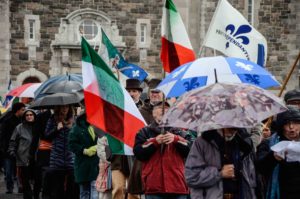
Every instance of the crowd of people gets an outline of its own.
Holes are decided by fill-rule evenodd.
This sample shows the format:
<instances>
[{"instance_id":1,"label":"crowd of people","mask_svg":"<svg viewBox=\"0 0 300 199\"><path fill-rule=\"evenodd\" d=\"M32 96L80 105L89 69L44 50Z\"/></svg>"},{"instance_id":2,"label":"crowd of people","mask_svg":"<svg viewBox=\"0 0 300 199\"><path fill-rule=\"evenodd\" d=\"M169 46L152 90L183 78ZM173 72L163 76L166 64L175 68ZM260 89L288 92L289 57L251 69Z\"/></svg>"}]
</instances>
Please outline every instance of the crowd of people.
<instances>
[{"instance_id":1,"label":"crowd of people","mask_svg":"<svg viewBox=\"0 0 300 199\"><path fill-rule=\"evenodd\" d=\"M300 90L295 89L287 92L284 97L288 110L277 115L270 126L259 124L251 129L233 128L225 128L202 132L200 137L196 132L186 129L171 127L159 127L163 114L172 106L173 100L163 100L164 96L160 90L155 89L159 83L160 79L151 79L148 85L148 95L146 99L141 98L143 90L138 79L127 79L126 88L148 125L137 132L133 149L134 156L112 154L105 132L92 126L87 120L87 116L84 110L77 116L74 105L64 105L56 106L50 110L33 110L28 108L22 103L15 103L10 110L0 120L0 147L1 163L4 170L7 194L12 194L16 183L24 199L111 199L138 199L142 198L151 199L252 199L256 198L269 199L300 199L300 162L294 161L288 161L281 155L273 151L271 147L281 141L300 141Z\"/></svg>"}]
</instances>

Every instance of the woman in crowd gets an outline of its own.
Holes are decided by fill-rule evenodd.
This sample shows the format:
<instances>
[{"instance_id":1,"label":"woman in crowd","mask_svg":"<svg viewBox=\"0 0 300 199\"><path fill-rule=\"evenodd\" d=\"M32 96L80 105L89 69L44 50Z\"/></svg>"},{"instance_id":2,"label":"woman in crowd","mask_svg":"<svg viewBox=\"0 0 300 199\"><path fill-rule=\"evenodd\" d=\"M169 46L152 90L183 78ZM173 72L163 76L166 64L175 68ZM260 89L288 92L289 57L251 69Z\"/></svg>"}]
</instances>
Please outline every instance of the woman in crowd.
<instances>
[{"instance_id":1,"label":"woman in crowd","mask_svg":"<svg viewBox=\"0 0 300 199\"><path fill-rule=\"evenodd\" d=\"M16 164L19 169L22 182L23 186L23 199L33 199L33 192L31 186L30 181L33 177L34 171L33 172L34 164L34 154L32 154L32 142L34 134L33 129L34 124L36 115L34 111L28 108L23 114L22 123L16 127L10 140L8 151L9 155L16 158Z\"/></svg>"},{"instance_id":2,"label":"woman in crowd","mask_svg":"<svg viewBox=\"0 0 300 199\"><path fill-rule=\"evenodd\" d=\"M80 199L98 199L98 193L96 189L95 184L98 173L98 167L99 159L97 155L97 150L96 146L97 142L97 137L95 133L94 129L87 121L86 114L84 113L78 117L75 124L70 133L69 144L70 150L74 152L75 156L75 177L76 183L78 183L80 187Z\"/></svg>"},{"instance_id":3,"label":"woman in crowd","mask_svg":"<svg viewBox=\"0 0 300 199\"><path fill-rule=\"evenodd\" d=\"M48 120L45 132L45 139L52 139L52 146L51 150L50 157L49 169L46 174L46 178L52 190L49 190L49 193L45 193L47 196L47 198L54 199L75 199L79 197L78 188L74 181L74 154L70 151L68 147L69 133L73 125L74 121L74 112L72 106L68 105L61 105L54 108L54 113Z\"/></svg>"},{"instance_id":4,"label":"woman in crowd","mask_svg":"<svg viewBox=\"0 0 300 199\"><path fill-rule=\"evenodd\" d=\"M265 195L267 199L298 199L300 196L300 191L299 187L300 181L300 163L295 161L291 161L287 162L285 158L277 153L271 150L271 147L281 141L300 141L300 110L297 108L288 105L288 111L278 114L276 124L277 122L277 133L274 133L270 138L266 139L258 146L257 153L257 166L258 170L263 176L266 183L266 193Z\"/></svg>"}]
</instances>

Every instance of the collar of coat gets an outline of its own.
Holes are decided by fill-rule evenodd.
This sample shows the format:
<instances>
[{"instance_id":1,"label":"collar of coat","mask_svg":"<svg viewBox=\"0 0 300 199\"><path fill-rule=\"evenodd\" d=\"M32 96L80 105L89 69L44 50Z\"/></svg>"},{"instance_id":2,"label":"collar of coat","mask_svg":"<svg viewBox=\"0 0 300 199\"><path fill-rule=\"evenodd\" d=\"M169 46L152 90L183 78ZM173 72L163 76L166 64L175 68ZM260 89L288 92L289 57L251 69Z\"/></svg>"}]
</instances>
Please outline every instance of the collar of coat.
<instances>
[{"instance_id":1,"label":"collar of coat","mask_svg":"<svg viewBox=\"0 0 300 199\"><path fill-rule=\"evenodd\" d=\"M235 142L238 143L239 147L239 148L243 153L248 154L250 153L254 150L251 138L251 135L244 129L239 129L238 133L236 134L234 138L231 142ZM212 144L219 150L224 146L224 142L225 142L224 138L216 131L218 130L210 130L212 131L207 131L205 132L201 135L203 139Z\"/></svg>"}]
</instances>

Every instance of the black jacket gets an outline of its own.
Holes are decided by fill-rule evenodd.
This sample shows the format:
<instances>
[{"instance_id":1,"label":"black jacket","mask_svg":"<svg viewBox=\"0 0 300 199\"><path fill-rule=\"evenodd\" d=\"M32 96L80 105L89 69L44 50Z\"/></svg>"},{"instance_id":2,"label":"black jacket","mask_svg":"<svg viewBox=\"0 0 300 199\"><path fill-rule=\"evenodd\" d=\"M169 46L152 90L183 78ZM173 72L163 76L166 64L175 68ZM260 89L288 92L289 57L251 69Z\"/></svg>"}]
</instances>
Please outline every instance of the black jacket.
<instances>
[{"instance_id":1,"label":"black jacket","mask_svg":"<svg viewBox=\"0 0 300 199\"><path fill-rule=\"evenodd\" d=\"M300 162L287 162L286 160L278 161L274 158L274 153L271 149L270 143L273 138L274 140L276 136L279 136L279 141L287 140L283 135L279 133L279 134L275 133L269 138L265 140L258 146L257 151L257 168L260 173L267 184L271 183L271 177L273 172L276 165L279 165L279 179L275 179L279 181L280 198L287 199L298 199L300 195L300 191L299 187L300 181Z\"/></svg>"},{"instance_id":2,"label":"black jacket","mask_svg":"<svg viewBox=\"0 0 300 199\"><path fill-rule=\"evenodd\" d=\"M4 120L1 127L0 144L0 150L4 157L9 157L9 155L7 152L10 140L11 137L17 125L21 123L21 118L18 118L15 114L11 114Z\"/></svg>"}]
</instances>

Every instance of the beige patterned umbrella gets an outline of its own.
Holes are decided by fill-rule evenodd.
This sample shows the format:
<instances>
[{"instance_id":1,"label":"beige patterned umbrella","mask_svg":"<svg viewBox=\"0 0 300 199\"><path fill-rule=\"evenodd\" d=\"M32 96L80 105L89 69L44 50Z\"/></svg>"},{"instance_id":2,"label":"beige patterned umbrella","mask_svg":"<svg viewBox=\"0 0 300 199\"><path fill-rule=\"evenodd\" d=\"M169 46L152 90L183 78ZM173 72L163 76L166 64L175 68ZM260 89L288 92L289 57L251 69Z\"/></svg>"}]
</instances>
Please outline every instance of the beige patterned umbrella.
<instances>
[{"instance_id":1,"label":"beige patterned umbrella","mask_svg":"<svg viewBox=\"0 0 300 199\"><path fill-rule=\"evenodd\" d=\"M283 101L270 92L255 86L248 84L240 83L236 84L222 83L218 83L193 90L180 97L178 100L168 111L163 117L161 126L167 126L191 129L195 131L202 132L209 130L224 128L251 128L263 120L271 116L287 110Z\"/></svg>"}]
</instances>

